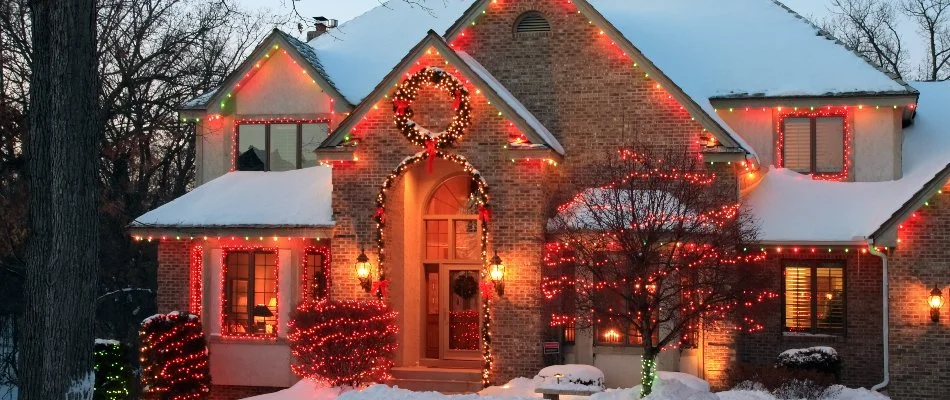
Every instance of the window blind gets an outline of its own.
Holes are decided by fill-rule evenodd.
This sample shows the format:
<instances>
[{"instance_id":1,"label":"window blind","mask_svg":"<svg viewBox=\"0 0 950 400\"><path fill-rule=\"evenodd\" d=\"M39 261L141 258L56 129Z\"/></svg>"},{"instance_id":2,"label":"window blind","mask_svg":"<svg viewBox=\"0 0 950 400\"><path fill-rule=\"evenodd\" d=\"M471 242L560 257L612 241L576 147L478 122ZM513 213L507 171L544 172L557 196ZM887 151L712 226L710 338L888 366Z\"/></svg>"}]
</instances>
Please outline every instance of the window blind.
<instances>
[{"instance_id":1,"label":"window blind","mask_svg":"<svg viewBox=\"0 0 950 400\"><path fill-rule=\"evenodd\" d=\"M812 146L811 129L811 120L808 118L789 118L784 120L784 167L798 172L811 173L811 150Z\"/></svg>"},{"instance_id":2,"label":"window blind","mask_svg":"<svg viewBox=\"0 0 950 400\"><path fill-rule=\"evenodd\" d=\"M843 171L844 155L844 119L840 117L816 118L816 130L815 134L816 146L816 171L819 173L835 173Z\"/></svg>"}]
</instances>

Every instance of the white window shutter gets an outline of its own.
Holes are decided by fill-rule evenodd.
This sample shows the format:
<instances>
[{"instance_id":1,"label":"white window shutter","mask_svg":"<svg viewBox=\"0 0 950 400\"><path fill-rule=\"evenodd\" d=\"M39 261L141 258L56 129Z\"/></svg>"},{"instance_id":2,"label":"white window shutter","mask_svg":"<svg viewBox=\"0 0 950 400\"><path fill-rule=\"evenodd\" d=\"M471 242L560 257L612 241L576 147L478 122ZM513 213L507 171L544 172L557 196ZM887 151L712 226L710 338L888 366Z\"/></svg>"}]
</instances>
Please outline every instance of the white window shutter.
<instances>
[{"instance_id":1,"label":"white window shutter","mask_svg":"<svg viewBox=\"0 0 950 400\"><path fill-rule=\"evenodd\" d=\"M816 119L816 168L818 173L835 173L842 172L844 168L844 119L841 117L828 117Z\"/></svg>"},{"instance_id":2,"label":"white window shutter","mask_svg":"<svg viewBox=\"0 0 950 400\"><path fill-rule=\"evenodd\" d=\"M788 118L784 120L784 167L799 172L807 173L811 171L811 122L809 118Z\"/></svg>"}]
</instances>

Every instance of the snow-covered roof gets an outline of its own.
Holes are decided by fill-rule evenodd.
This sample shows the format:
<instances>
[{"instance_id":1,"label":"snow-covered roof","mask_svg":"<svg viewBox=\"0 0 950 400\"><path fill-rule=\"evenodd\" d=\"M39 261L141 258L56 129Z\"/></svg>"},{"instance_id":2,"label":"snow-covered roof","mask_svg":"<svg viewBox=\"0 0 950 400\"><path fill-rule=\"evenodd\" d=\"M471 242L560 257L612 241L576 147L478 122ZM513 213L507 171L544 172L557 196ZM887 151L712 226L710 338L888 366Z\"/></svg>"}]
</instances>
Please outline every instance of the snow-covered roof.
<instances>
[{"instance_id":1,"label":"snow-covered roof","mask_svg":"<svg viewBox=\"0 0 950 400\"><path fill-rule=\"evenodd\" d=\"M330 227L334 225L331 202L332 194L331 167L312 167L288 172L232 172L198 187L192 191L138 218L131 224L132 228L206 228L212 227L305 228Z\"/></svg>"},{"instance_id":2,"label":"snow-covered roof","mask_svg":"<svg viewBox=\"0 0 950 400\"><path fill-rule=\"evenodd\" d=\"M546 145L559 154L563 155L565 151L563 147L556 138L514 95L477 61L468 54L461 51L456 51L456 53L469 68L470 68L509 106L542 138L543 143L533 143L537 145Z\"/></svg>"},{"instance_id":3,"label":"snow-covered roof","mask_svg":"<svg viewBox=\"0 0 950 400\"><path fill-rule=\"evenodd\" d=\"M343 96L354 105L360 103L418 42L430 30L445 32L472 4L474 0L446 0L426 3L424 7L402 0L390 0L308 43L315 49L321 62Z\"/></svg>"},{"instance_id":4,"label":"snow-covered roof","mask_svg":"<svg viewBox=\"0 0 950 400\"><path fill-rule=\"evenodd\" d=\"M811 242L850 242L864 240L875 232L940 173L950 165L950 115L945 108L950 102L950 82L912 84L921 94L914 125L904 129L903 154L903 176L900 180L880 182L838 182L818 181L786 169L770 169L762 181L745 196L744 201L760 222L760 240L778 242L806 241ZM933 182L940 186L946 182Z\"/></svg>"}]
</instances>

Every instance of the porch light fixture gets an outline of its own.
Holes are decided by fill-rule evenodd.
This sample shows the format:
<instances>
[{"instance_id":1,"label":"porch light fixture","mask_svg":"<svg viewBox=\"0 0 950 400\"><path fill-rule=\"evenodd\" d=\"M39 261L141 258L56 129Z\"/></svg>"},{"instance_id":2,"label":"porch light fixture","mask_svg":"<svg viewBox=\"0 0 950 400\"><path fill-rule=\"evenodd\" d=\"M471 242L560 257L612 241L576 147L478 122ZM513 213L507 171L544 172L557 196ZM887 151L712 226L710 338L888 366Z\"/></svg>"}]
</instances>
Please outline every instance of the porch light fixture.
<instances>
[{"instance_id":1,"label":"porch light fixture","mask_svg":"<svg viewBox=\"0 0 950 400\"><path fill-rule=\"evenodd\" d=\"M934 322L939 322L940 313L940 309L943 305L944 301L941 291L936 285L933 290L932 290L928 299L928 303L931 309L931 320Z\"/></svg>"},{"instance_id":2,"label":"porch light fixture","mask_svg":"<svg viewBox=\"0 0 950 400\"><path fill-rule=\"evenodd\" d=\"M504 281L506 274L506 268L501 259L496 252L490 261L490 278L499 297L504 297Z\"/></svg>"},{"instance_id":3,"label":"porch light fixture","mask_svg":"<svg viewBox=\"0 0 950 400\"><path fill-rule=\"evenodd\" d=\"M365 255L365 251L361 248L361 252L356 260L355 269L356 275L360 282L361 287L368 293L372 290L372 285L373 281L372 274L372 265L369 261L369 258Z\"/></svg>"}]
</instances>

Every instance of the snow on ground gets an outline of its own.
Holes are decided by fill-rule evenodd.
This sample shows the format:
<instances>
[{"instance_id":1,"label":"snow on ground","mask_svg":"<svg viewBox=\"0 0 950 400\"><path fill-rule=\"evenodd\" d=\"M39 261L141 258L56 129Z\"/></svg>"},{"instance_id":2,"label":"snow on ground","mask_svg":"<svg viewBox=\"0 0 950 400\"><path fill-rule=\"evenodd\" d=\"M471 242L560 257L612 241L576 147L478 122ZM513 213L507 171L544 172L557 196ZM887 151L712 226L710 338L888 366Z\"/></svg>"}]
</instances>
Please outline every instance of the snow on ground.
<instances>
[{"instance_id":1,"label":"snow on ground","mask_svg":"<svg viewBox=\"0 0 950 400\"><path fill-rule=\"evenodd\" d=\"M306 380L302 380L292 387L278 392L252 397L244 400L525 400L542 398L534 390L545 380L538 376L532 379L524 378L516 378L504 385L489 387L476 394L454 395L446 395L434 392L417 392L381 385L374 385L360 391L331 388ZM659 372L659 378L654 386L653 393L645 400L778 400L773 396L765 391L743 390L732 390L710 394L708 382L688 374L675 372ZM641 388L638 386L633 388L619 389L609 389L589 397L569 396L561 396L561 400L630 400L639 399ZM862 388L854 389L841 387L837 396L824 400L890 400L886 396Z\"/></svg>"},{"instance_id":2,"label":"snow on ground","mask_svg":"<svg viewBox=\"0 0 950 400\"><path fill-rule=\"evenodd\" d=\"M171 202L136 219L132 224L133 228L174 227L178 228L227 226L232 227L276 226L295 227L326 227L333 226L331 200L332 188L331 167L313 167L285 172L231 172L201 186Z\"/></svg>"}]
</instances>

